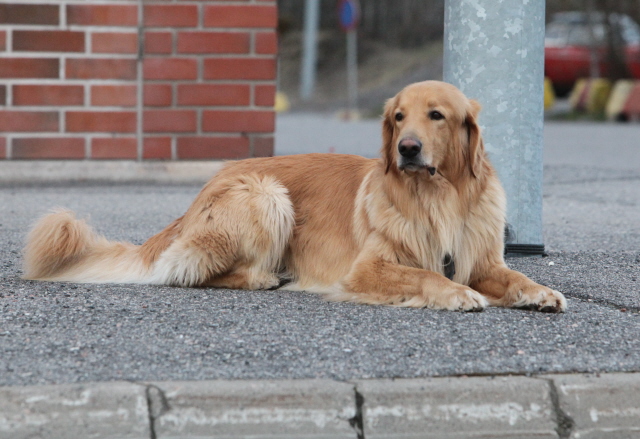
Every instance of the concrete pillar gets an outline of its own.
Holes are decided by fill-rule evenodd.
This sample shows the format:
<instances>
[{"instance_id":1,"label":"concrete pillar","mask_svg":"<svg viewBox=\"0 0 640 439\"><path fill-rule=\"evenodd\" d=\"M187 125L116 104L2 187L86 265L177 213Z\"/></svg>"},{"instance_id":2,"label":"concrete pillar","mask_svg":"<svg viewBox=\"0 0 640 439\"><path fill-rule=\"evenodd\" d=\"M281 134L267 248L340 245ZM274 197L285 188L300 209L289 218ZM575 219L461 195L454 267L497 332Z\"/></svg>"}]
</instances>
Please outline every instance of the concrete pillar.
<instances>
[{"instance_id":1,"label":"concrete pillar","mask_svg":"<svg viewBox=\"0 0 640 439\"><path fill-rule=\"evenodd\" d=\"M506 250L528 253L543 253L542 220L543 113L545 0L445 0L444 62L444 80L460 88L467 96L479 100L483 107L479 120L483 131L486 148L505 188L507 195L507 219L510 227Z\"/></svg>"}]
</instances>

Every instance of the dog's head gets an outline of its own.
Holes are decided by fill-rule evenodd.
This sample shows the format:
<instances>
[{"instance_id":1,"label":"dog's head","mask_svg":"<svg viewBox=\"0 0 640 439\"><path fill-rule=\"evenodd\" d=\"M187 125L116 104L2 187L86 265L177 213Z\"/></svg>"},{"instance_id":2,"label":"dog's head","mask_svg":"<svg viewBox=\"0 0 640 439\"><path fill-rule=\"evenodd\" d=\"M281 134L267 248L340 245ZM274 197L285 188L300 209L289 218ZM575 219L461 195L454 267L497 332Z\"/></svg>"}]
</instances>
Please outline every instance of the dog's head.
<instances>
[{"instance_id":1,"label":"dog's head","mask_svg":"<svg viewBox=\"0 0 640 439\"><path fill-rule=\"evenodd\" d=\"M484 149L477 121L480 105L477 101L466 98L460 90L449 84L437 81L426 81L407 86L394 97L387 101L384 112L382 153L386 171L399 174L432 176L438 173L448 178L459 178L465 171L478 178L483 167Z\"/></svg>"}]
</instances>

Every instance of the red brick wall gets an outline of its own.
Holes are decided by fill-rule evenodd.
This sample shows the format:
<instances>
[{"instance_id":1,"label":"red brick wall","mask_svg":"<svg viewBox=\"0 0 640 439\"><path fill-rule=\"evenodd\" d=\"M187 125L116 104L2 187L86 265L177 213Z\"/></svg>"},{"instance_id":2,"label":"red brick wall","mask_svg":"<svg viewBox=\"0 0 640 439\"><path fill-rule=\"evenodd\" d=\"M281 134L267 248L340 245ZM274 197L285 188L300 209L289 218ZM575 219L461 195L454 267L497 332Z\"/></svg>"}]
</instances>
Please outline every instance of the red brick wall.
<instances>
[{"instance_id":1,"label":"red brick wall","mask_svg":"<svg viewBox=\"0 0 640 439\"><path fill-rule=\"evenodd\" d=\"M274 111L277 39L275 31L277 19L276 0L3 0L0 4L0 159L221 159L271 155L273 151Z\"/></svg>"}]
</instances>

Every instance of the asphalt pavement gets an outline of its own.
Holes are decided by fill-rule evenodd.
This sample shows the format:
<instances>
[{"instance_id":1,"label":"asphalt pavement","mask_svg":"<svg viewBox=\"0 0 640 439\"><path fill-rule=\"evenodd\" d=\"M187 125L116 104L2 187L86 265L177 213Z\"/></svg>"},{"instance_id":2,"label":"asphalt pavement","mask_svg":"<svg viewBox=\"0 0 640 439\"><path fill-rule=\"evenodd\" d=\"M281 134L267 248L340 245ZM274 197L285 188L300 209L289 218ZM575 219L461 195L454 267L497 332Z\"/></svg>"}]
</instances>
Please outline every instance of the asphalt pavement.
<instances>
[{"instance_id":1,"label":"asphalt pavement","mask_svg":"<svg viewBox=\"0 0 640 439\"><path fill-rule=\"evenodd\" d=\"M563 292L569 301L567 313L555 315L493 307L477 314L327 302L312 293L280 291L238 291L131 285L99 285L37 282L21 280L21 250L29 224L55 206L73 209L109 238L140 243L184 212L199 190L199 184L174 184L81 182L38 185L2 183L0 192L0 386L14 386L100 382L159 382L205 380L325 379L343 381L477 375L497 376L587 372L640 372L640 125L547 123L545 133L544 228L548 257L508 258L508 264L541 283ZM379 144L379 121L367 121L326 128L326 119L317 116L314 129L310 115L301 130L296 115L278 116L277 153L296 153L317 143L317 150L375 155Z\"/></svg>"}]
</instances>

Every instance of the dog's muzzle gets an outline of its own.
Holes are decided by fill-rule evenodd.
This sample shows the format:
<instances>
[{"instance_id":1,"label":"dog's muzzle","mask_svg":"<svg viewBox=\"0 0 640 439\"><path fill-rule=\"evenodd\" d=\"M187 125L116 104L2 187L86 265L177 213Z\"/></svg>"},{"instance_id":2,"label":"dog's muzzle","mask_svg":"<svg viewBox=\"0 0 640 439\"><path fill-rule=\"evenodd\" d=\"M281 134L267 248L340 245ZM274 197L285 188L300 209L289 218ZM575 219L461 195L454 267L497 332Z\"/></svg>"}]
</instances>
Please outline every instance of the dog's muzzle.
<instances>
[{"instance_id":1,"label":"dog's muzzle","mask_svg":"<svg viewBox=\"0 0 640 439\"><path fill-rule=\"evenodd\" d=\"M421 153L423 144L417 139L409 137L400 140L398 146L398 151L401 157L399 165L400 170L414 171L418 171L425 168L432 176L436 173L436 168L428 165L423 161Z\"/></svg>"},{"instance_id":2,"label":"dog's muzzle","mask_svg":"<svg viewBox=\"0 0 640 439\"><path fill-rule=\"evenodd\" d=\"M398 150L401 156L405 159L414 159L421 152L422 148L422 144L419 140L411 138L405 138L400 141L398 146Z\"/></svg>"}]
</instances>

